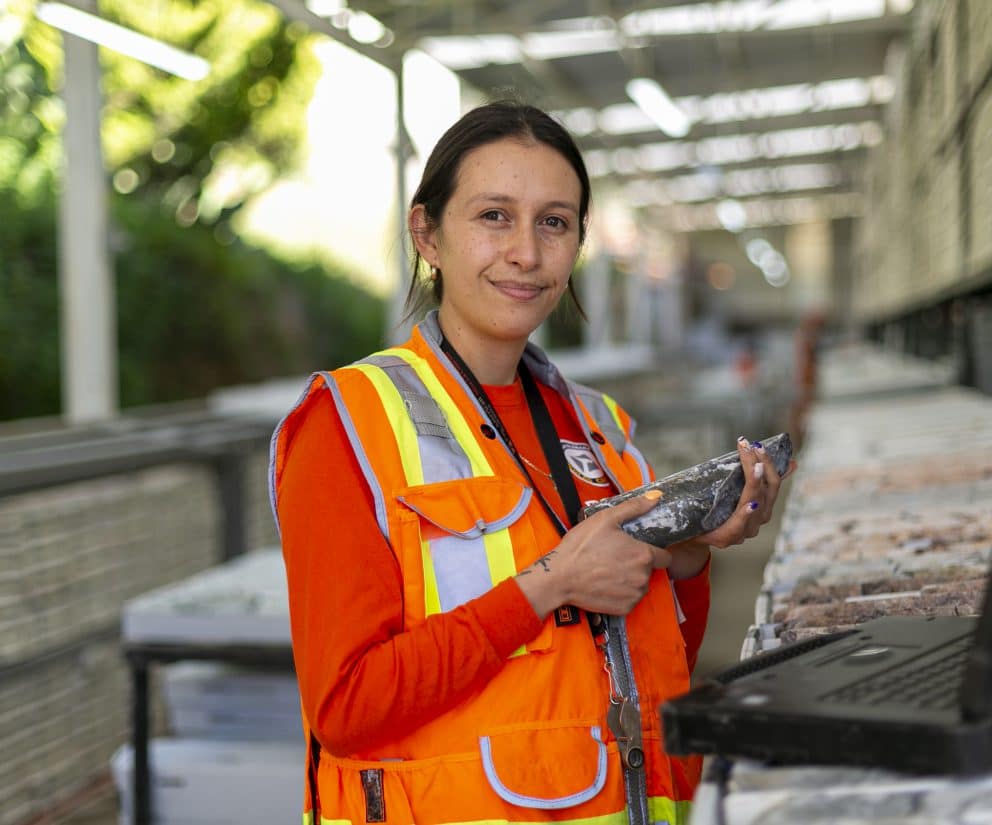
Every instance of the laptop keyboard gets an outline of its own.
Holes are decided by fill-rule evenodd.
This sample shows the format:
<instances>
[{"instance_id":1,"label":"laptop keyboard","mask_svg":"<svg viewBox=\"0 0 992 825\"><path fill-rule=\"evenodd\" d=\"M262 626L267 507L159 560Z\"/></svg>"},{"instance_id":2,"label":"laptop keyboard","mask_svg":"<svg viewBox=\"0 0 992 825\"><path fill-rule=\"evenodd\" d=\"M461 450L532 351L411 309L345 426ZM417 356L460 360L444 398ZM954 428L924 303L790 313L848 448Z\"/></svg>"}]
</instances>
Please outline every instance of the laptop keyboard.
<instances>
[{"instance_id":1,"label":"laptop keyboard","mask_svg":"<svg viewBox=\"0 0 992 825\"><path fill-rule=\"evenodd\" d=\"M922 709L947 710L957 706L959 699L959 687L973 638L966 636L922 659L915 659L826 694L820 698L825 701L852 702L871 705L896 702L915 706Z\"/></svg>"}]
</instances>

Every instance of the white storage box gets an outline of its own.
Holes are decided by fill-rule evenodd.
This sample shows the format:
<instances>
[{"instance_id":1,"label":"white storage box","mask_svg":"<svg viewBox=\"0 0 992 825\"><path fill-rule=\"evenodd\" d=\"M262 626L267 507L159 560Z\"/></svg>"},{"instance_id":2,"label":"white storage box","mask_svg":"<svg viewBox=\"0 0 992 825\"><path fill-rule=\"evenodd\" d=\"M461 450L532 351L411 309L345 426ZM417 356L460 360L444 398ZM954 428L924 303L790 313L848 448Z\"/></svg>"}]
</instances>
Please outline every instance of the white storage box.
<instances>
[{"instance_id":1,"label":"white storage box","mask_svg":"<svg viewBox=\"0 0 992 825\"><path fill-rule=\"evenodd\" d=\"M186 662L164 667L162 686L170 727L175 736L194 738L215 738L274 739L296 742L303 741L299 696L295 676L290 673L267 672L213 662Z\"/></svg>"},{"instance_id":2,"label":"white storage box","mask_svg":"<svg viewBox=\"0 0 992 825\"><path fill-rule=\"evenodd\" d=\"M153 739L149 749L151 803L155 825L298 825L302 811L304 782L305 745L301 736L298 744L250 742L230 743L206 740L176 739ZM129 744L118 749L111 761L111 770L121 798L120 825L131 825L133 809L133 750Z\"/></svg>"}]
</instances>

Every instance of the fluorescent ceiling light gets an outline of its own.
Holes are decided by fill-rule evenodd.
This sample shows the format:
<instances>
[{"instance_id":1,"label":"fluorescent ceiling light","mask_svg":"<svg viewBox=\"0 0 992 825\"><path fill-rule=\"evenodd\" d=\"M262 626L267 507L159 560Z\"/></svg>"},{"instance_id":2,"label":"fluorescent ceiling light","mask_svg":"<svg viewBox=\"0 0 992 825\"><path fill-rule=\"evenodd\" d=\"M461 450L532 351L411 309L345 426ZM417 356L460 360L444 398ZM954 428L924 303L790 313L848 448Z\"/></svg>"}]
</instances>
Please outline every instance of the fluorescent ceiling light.
<instances>
[{"instance_id":1,"label":"fluorescent ceiling light","mask_svg":"<svg viewBox=\"0 0 992 825\"><path fill-rule=\"evenodd\" d=\"M419 44L420 48L443 65L454 71L478 68L492 64L509 64L521 62L521 42L513 35L482 35L478 36L435 37L423 38Z\"/></svg>"},{"instance_id":2,"label":"fluorescent ceiling light","mask_svg":"<svg viewBox=\"0 0 992 825\"><path fill-rule=\"evenodd\" d=\"M45 23L68 33L126 55L187 80L200 80L207 76L211 65L204 59L127 28L61 3L53 2L42 2L36 8L35 15Z\"/></svg>"},{"instance_id":3,"label":"fluorescent ceiling light","mask_svg":"<svg viewBox=\"0 0 992 825\"><path fill-rule=\"evenodd\" d=\"M749 240L746 244L745 248L748 259L757 267L762 255L773 248L767 240L759 237Z\"/></svg>"},{"instance_id":4,"label":"fluorescent ceiling light","mask_svg":"<svg viewBox=\"0 0 992 825\"><path fill-rule=\"evenodd\" d=\"M305 5L308 10L314 14L323 17L330 17L339 13L347 7L347 0L306 0Z\"/></svg>"},{"instance_id":5,"label":"fluorescent ceiling light","mask_svg":"<svg viewBox=\"0 0 992 825\"><path fill-rule=\"evenodd\" d=\"M621 103L608 106L599 111L597 121L600 131L610 135L620 135L633 134L656 130L658 126L641 107L633 103Z\"/></svg>"},{"instance_id":6,"label":"fluorescent ceiling light","mask_svg":"<svg viewBox=\"0 0 992 825\"><path fill-rule=\"evenodd\" d=\"M350 37L357 42L366 45L377 43L391 36L391 32L375 17L363 11L351 13L348 20L347 29Z\"/></svg>"},{"instance_id":7,"label":"fluorescent ceiling light","mask_svg":"<svg viewBox=\"0 0 992 825\"><path fill-rule=\"evenodd\" d=\"M595 109L588 107L584 107L571 110L560 114L560 119L572 135L578 137L583 137L593 133L597 127L597 115Z\"/></svg>"},{"instance_id":8,"label":"fluorescent ceiling light","mask_svg":"<svg viewBox=\"0 0 992 825\"><path fill-rule=\"evenodd\" d=\"M534 59L548 59L615 51L621 46L617 31L606 29L592 29L590 30L574 30L531 32L523 36L523 48L527 55Z\"/></svg>"},{"instance_id":9,"label":"fluorescent ceiling light","mask_svg":"<svg viewBox=\"0 0 992 825\"><path fill-rule=\"evenodd\" d=\"M738 233L746 227L747 221L747 214L745 208L738 201L731 199L726 199L719 202L716 207L716 215L722 226L727 230L733 233Z\"/></svg>"},{"instance_id":10,"label":"fluorescent ceiling light","mask_svg":"<svg viewBox=\"0 0 992 825\"><path fill-rule=\"evenodd\" d=\"M687 116L671 99L662 87L651 78L634 78L627 83L626 88L627 94L664 133L672 137L679 138L687 135L692 124Z\"/></svg>"},{"instance_id":11,"label":"fluorescent ceiling light","mask_svg":"<svg viewBox=\"0 0 992 825\"><path fill-rule=\"evenodd\" d=\"M612 168L611 163L610 153L604 150L591 149L584 152L584 159L587 171L591 178L605 177L610 174Z\"/></svg>"}]
</instances>

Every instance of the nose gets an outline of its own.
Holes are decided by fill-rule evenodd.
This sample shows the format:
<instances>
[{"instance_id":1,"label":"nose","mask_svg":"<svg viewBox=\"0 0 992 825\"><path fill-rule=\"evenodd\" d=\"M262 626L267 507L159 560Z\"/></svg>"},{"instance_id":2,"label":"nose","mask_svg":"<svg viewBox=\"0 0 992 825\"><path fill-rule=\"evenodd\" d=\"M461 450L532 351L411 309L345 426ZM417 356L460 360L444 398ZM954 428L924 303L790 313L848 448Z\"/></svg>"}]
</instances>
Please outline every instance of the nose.
<instances>
[{"instance_id":1,"label":"nose","mask_svg":"<svg viewBox=\"0 0 992 825\"><path fill-rule=\"evenodd\" d=\"M537 227L525 224L517 227L511 235L507 249L507 260L525 271L530 271L537 267L540 262L540 242Z\"/></svg>"}]
</instances>

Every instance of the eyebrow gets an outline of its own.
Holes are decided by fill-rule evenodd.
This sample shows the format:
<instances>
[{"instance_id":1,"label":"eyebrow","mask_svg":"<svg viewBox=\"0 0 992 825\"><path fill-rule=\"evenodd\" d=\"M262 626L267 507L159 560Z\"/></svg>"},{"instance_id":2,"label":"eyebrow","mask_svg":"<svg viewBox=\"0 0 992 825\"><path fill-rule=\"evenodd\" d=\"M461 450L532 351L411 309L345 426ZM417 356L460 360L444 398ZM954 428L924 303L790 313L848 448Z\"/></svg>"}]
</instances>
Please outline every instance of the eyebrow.
<instances>
[{"instance_id":1,"label":"eyebrow","mask_svg":"<svg viewBox=\"0 0 992 825\"><path fill-rule=\"evenodd\" d=\"M473 204L480 201L484 201L500 203L515 203L516 199L508 195L497 193L490 193L484 192L476 195L469 199L468 203ZM566 209L577 214L579 210L578 206L572 202L559 200L553 200L542 205L543 209L553 208Z\"/></svg>"}]
</instances>

